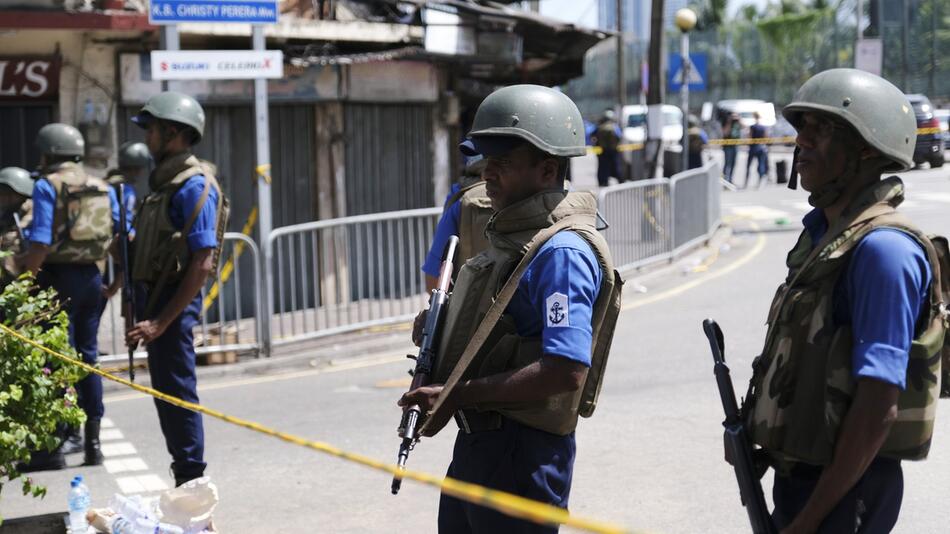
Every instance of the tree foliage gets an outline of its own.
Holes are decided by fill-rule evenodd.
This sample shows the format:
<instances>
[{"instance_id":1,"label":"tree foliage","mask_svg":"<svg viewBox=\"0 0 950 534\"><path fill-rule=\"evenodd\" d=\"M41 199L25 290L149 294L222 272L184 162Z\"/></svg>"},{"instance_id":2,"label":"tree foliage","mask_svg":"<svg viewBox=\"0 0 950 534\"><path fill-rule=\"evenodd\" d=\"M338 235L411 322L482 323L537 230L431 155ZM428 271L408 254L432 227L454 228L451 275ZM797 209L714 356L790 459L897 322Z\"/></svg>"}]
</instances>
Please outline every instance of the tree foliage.
<instances>
[{"instance_id":1,"label":"tree foliage","mask_svg":"<svg viewBox=\"0 0 950 534\"><path fill-rule=\"evenodd\" d=\"M79 426L86 416L77 405L77 396L74 384L87 374L82 369L52 357L40 350L17 339L5 332L0 332L0 493L6 484L22 477L17 465L30 461L30 451L55 449L61 443L56 428L63 425ZM50 349L73 358L78 358L68 339L68 318L59 303L53 290L38 290L31 275L24 275L5 287L0 297L0 323ZM22 494L40 497L45 495L46 489L33 483L29 476L22 479Z\"/></svg>"}]
</instances>

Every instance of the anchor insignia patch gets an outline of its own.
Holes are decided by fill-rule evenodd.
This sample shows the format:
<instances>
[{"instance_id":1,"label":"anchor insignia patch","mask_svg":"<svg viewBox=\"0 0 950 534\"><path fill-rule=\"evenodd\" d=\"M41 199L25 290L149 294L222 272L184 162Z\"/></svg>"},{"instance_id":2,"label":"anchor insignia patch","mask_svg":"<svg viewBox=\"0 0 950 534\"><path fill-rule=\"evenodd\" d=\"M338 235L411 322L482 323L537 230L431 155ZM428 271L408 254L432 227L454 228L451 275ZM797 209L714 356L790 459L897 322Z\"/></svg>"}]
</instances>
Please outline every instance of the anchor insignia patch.
<instances>
[{"instance_id":1,"label":"anchor insignia patch","mask_svg":"<svg viewBox=\"0 0 950 534\"><path fill-rule=\"evenodd\" d=\"M566 295L562 293L557 292L552 294L546 299L547 323L547 327L565 327L569 326L569 320L568 299Z\"/></svg>"}]
</instances>

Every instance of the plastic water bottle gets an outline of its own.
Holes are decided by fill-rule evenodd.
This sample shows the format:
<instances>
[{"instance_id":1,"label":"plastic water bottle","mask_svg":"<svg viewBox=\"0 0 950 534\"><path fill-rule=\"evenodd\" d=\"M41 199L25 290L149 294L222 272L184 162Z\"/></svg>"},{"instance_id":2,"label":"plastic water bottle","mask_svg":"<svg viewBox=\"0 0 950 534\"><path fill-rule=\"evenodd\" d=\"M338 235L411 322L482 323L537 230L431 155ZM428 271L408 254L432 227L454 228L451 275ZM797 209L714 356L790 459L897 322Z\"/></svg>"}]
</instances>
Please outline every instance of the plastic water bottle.
<instances>
[{"instance_id":1,"label":"plastic water bottle","mask_svg":"<svg viewBox=\"0 0 950 534\"><path fill-rule=\"evenodd\" d=\"M135 534L133 523L123 516L117 515L111 519L107 525L109 530L106 530L112 534Z\"/></svg>"},{"instance_id":2,"label":"plastic water bottle","mask_svg":"<svg viewBox=\"0 0 950 534\"><path fill-rule=\"evenodd\" d=\"M74 534L85 534L88 530L88 522L86 518L86 513L90 506L90 494L87 487L83 482L82 475L75 477L71 482L71 488L68 495L68 504L70 531Z\"/></svg>"}]
</instances>

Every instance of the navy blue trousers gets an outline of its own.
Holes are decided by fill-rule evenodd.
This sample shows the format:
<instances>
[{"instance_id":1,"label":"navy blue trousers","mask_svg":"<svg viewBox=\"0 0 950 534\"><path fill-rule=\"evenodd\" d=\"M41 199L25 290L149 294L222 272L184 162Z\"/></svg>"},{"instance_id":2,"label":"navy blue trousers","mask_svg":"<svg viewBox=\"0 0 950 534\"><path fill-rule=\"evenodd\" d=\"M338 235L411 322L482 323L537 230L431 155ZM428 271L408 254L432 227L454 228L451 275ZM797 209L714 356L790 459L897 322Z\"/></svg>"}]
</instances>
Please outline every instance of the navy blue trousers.
<instances>
[{"instance_id":1,"label":"navy blue trousers","mask_svg":"<svg viewBox=\"0 0 950 534\"><path fill-rule=\"evenodd\" d=\"M620 167L621 159L617 151L608 151L606 150L597 156L598 160L598 165L597 174L599 186L604 187L608 185L610 176L622 181L622 175L620 171Z\"/></svg>"},{"instance_id":2,"label":"navy blue trousers","mask_svg":"<svg viewBox=\"0 0 950 534\"><path fill-rule=\"evenodd\" d=\"M452 460L446 476L485 486L564 508L568 505L576 447L574 433L564 436L559 436L534 429L505 418L501 430L469 434L458 431ZM558 527L541 525L508 516L481 506L464 502L444 494L440 498L438 530L441 534L475 534L479 533L500 534L552 534L558 532Z\"/></svg>"},{"instance_id":3,"label":"navy blue trousers","mask_svg":"<svg viewBox=\"0 0 950 534\"><path fill-rule=\"evenodd\" d=\"M897 522L901 506L903 493L903 476L900 461L879 457L872 462L862 477L825 519L819 528L818 534L854 533L859 534L888 534ZM772 516L778 529L788 526L803 508L815 487L822 470L818 466L794 470L788 477L776 475L773 490L775 509Z\"/></svg>"},{"instance_id":4,"label":"navy blue trousers","mask_svg":"<svg viewBox=\"0 0 950 534\"><path fill-rule=\"evenodd\" d=\"M163 334L147 346L149 372L152 386L159 391L192 403L198 403L193 330L199 320L202 301L200 292L170 325ZM203 475L206 465L204 461L204 434L201 414L165 403L155 398L155 405L167 449L173 459L172 470L177 478L197 478ZM171 298L178 287L172 287L165 290L157 302L155 313ZM148 297L144 291L138 291L136 303L143 310ZM136 317L142 318L141 310Z\"/></svg>"},{"instance_id":5,"label":"navy blue trousers","mask_svg":"<svg viewBox=\"0 0 950 534\"><path fill-rule=\"evenodd\" d=\"M102 283L101 274L96 265L60 264L44 264L37 277L37 282L41 288L54 288L59 295L69 319L69 339L71 346L75 348L86 364L95 365L97 361L98 351L97 339L99 323L99 307ZM102 401L102 380L98 375L90 374L76 384L79 404L84 411L88 419L101 419L104 413L104 407Z\"/></svg>"}]
</instances>

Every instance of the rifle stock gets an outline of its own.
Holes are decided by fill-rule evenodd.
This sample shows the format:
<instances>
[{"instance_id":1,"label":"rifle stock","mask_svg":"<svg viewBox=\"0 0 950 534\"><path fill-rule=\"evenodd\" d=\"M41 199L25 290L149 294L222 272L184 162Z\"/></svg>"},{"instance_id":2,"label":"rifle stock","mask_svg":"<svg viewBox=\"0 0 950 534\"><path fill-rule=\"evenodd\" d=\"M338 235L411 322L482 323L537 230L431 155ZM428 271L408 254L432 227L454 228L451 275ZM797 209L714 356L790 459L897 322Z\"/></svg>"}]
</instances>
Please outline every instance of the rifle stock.
<instances>
[{"instance_id":1,"label":"rifle stock","mask_svg":"<svg viewBox=\"0 0 950 534\"><path fill-rule=\"evenodd\" d=\"M777 534L777 530L769 514L753 456L753 445L746 432L737 403L729 370L724 358L724 337L718 324L712 318L703 321L703 328L709 342L714 361L714 370L721 400L725 414L724 427L724 440L728 455L731 457L740 491L741 501L747 511L754 534Z\"/></svg>"},{"instance_id":2,"label":"rifle stock","mask_svg":"<svg viewBox=\"0 0 950 534\"><path fill-rule=\"evenodd\" d=\"M120 239L120 252L123 271L122 306L126 333L135 326L135 312L134 295L129 257L129 246L128 215L124 195L125 184L119 183L118 188L118 197L120 221L119 235ZM130 381L134 382L135 378L134 363L134 347L128 347L129 373Z\"/></svg>"},{"instance_id":3,"label":"rifle stock","mask_svg":"<svg viewBox=\"0 0 950 534\"><path fill-rule=\"evenodd\" d=\"M458 236L451 236L446 247L437 286L431 293L425 324L413 374L413 378L409 392L430 384L432 372L435 366L436 352L445 307L448 301L451 279L454 269L454 257L459 241ZM398 431L401 441L397 458L397 465L400 470L404 470L409 454L419 439L417 432L423 414L420 406L412 405L404 411ZM393 496L399 492L402 479L397 473L393 479L391 489Z\"/></svg>"}]
</instances>

